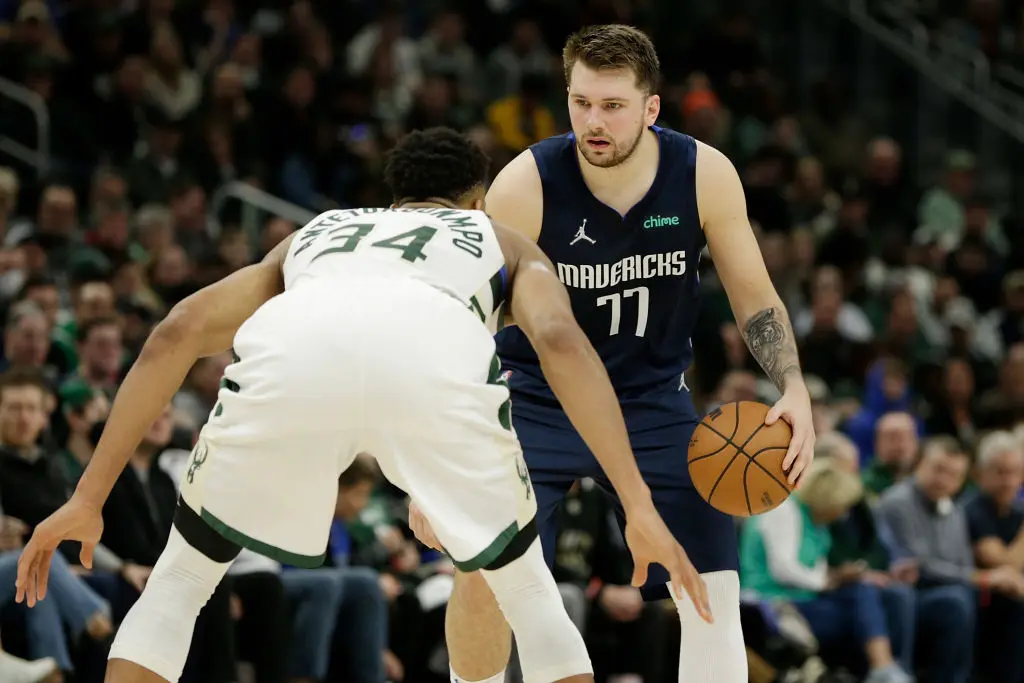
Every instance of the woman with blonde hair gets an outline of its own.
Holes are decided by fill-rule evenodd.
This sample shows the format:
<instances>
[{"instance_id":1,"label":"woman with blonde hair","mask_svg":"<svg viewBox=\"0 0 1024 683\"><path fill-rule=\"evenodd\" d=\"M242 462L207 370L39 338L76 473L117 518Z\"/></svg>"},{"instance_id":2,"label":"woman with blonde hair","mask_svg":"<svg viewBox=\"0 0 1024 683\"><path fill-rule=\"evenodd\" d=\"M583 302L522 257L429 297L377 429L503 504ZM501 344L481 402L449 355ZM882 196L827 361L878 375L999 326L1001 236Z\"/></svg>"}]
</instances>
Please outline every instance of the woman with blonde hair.
<instances>
[{"instance_id":1,"label":"woman with blonde hair","mask_svg":"<svg viewBox=\"0 0 1024 683\"><path fill-rule=\"evenodd\" d=\"M865 569L862 563L848 564L830 571L827 561L831 543L828 525L842 517L863 497L863 487L859 478L832 459L817 459L812 465L801 488L776 509L747 521L742 532L740 553L742 586L765 599L790 601L804 617L814 635L824 649L846 649L854 641L860 646L870 668L866 683L908 683L913 680L895 661L887 629L886 618L878 587L859 581Z\"/></svg>"}]
</instances>

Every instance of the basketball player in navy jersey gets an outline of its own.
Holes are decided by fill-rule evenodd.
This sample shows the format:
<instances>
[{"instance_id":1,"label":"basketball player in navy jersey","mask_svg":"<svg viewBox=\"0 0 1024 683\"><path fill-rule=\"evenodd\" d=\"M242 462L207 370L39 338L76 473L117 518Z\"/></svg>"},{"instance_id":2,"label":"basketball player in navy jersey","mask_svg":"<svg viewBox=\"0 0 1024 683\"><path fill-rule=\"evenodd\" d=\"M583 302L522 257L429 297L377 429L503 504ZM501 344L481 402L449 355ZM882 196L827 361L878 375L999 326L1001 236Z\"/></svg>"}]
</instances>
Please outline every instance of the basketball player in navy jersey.
<instances>
[{"instance_id":1,"label":"basketball player in navy jersey","mask_svg":"<svg viewBox=\"0 0 1024 683\"><path fill-rule=\"evenodd\" d=\"M681 622L680 679L690 683L747 683L747 664L739 616L738 552L733 520L704 503L688 478L687 446L699 418L683 375L692 358L691 336L698 308L698 259L707 243L747 346L783 395L765 419L769 425L782 418L793 426L793 440L784 462L791 483L797 483L812 459L814 438L809 397L800 370L796 344L787 313L770 280L747 218L743 187L733 166L721 152L682 134L653 126L660 111L658 59L649 38L630 26L614 25L588 28L568 38L563 57L573 133L544 140L518 156L496 178L486 197L486 209L493 217L536 241L552 260L571 297L574 314L603 359L620 400L637 460L658 508L706 583L714 621L703 621L685 596L674 596ZM499 352L511 384L514 428L520 438L537 496L539 524L546 558L552 560L555 536L552 514L576 478L591 477L608 487L599 468L544 381L536 354L522 332L512 326L499 335ZM510 652L509 630L480 576L457 574L455 590L448 607L447 634L453 681L501 682ZM647 600L668 597L667 574L654 565L642 592ZM409 520L423 542L437 545L427 522L414 508Z\"/></svg>"}]
</instances>

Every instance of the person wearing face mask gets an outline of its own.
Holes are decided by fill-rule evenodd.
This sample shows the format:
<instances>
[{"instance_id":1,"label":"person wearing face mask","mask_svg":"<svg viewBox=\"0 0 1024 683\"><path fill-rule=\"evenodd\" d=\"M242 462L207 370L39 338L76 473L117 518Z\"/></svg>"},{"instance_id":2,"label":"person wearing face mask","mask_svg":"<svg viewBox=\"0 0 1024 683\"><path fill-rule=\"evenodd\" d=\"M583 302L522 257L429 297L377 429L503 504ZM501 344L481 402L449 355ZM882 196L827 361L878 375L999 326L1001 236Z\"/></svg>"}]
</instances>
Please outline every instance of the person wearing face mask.
<instances>
[{"instance_id":1,"label":"person wearing face mask","mask_svg":"<svg viewBox=\"0 0 1024 683\"><path fill-rule=\"evenodd\" d=\"M84 380L76 378L64 384L59 391L63 417L66 424L67 434L63 449L59 452L59 461L69 482L77 482L92 456L95 445L93 434L94 428L105 420L110 406L109 401L102 392L92 387Z\"/></svg>"}]
</instances>

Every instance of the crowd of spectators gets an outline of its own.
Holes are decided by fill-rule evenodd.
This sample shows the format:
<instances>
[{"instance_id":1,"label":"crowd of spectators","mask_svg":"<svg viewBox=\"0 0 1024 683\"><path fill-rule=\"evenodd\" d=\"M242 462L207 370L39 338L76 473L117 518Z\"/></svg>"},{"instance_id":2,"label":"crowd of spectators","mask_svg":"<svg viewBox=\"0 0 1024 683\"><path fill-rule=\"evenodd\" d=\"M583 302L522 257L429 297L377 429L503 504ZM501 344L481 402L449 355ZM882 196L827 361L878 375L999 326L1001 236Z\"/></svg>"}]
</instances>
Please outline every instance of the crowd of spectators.
<instances>
[{"instance_id":1,"label":"crowd of spectators","mask_svg":"<svg viewBox=\"0 0 1024 683\"><path fill-rule=\"evenodd\" d=\"M559 52L566 33L585 23L623 21L649 28L663 50L662 122L727 151L740 171L766 263L791 315L814 402L820 461L807 488L776 511L746 522L739 533L752 680L815 680L899 666L926 681L1024 683L1024 664L1017 647L1024 611L1024 516L1017 508L1024 467L1024 242L1018 221L978 187L975 156L951 149L935 184L922 184L903 167L900 141L869 129L838 103L836 84L824 80L802 101L786 94L784 74L773 73L750 16L730 9L704 23L665 25L679 6L671 1L566 0L441 2L164 0L0 0L0 76L41 97L51 125L40 132L30 111L12 100L0 100L0 143L0 178L0 305L5 319L0 360L0 681L100 682L110 638L141 590L167 538L180 479L195 437L213 406L230 353L201 360L136 452L104 510L105 530L93 570L82 569L73 549L55 559L49 598L31 611L13 603L13 570L27 533L64 501L89 460L120 380L155 322L190 292L259 258L298 226L274 215L249 231L235 205L213 210L212 199L225 183L245 182L314 213L333 207L388 204L379 176L384 153L403 131L442 123L465 131L490 154L495 171L532 142L567 130ZM452 570L447 559L417 545L407 527L405 497L380 479L372 461L360 459L342 478L325 568L299 570L244 551L200 616L183 680L207 683L347 680L356 683L447 681L443 623ZM599 680L676 681L678 622L672 605L644 604L629 583L629 562L604 493L583 480L564 505L555 572L570 614L586 635ZM704 297L689 382L702 405L777 398L746 351L709 258L703 260ZM50 150L42 168L29 150Z\"/></svg>"}]
</instances>

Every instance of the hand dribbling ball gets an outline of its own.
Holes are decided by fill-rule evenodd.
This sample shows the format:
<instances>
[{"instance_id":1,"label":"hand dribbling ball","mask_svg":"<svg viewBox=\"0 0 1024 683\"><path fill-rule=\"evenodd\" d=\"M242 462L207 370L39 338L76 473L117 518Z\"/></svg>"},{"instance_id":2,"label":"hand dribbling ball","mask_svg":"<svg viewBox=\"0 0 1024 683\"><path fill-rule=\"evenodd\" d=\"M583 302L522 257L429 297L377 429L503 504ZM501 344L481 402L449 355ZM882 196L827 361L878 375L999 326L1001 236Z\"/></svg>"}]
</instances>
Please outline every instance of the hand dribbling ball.
<instances>
[{"instance_id":1,"label":"hand dribbling ball","mask_svg":"<svg viewBox=\"0 0 1024 683\"><path fill-rule=\"evenodd\" d=\"M733 516L747 517L764 513L780 505L791 493L787 475L781 467L793 436L790 425L782 419L769 426L763 422L771 407L757 402L741 401L722 405L704 417L693 433L688 450L688 468L695 488L705 501L720 511Z\"/></svg>"}]
</instances>

